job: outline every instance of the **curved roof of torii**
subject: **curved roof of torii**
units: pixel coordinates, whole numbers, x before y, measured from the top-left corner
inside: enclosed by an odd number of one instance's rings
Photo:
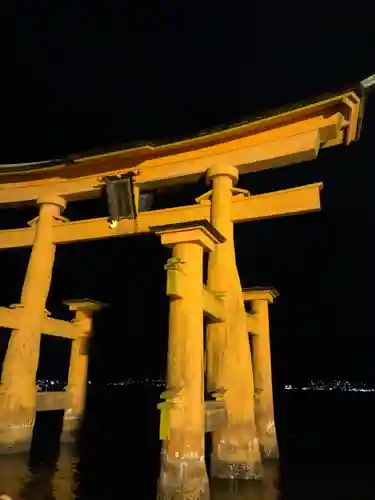
[[[358,84],[338,92],[322,95],[313,99],[266,112],[262,114],[236,124],[219,126],[214,129],[206,130],[191,138],[159,143],[137,143],[123,144],[114,150],[102,149],[75,155],[68,155],[68,157],[36,162],[9,164],[0,164],[0,177],[21,174],[33,173],[42,172],[65,169],[71,165],[78,163],[111,161],[118,157],[143,161],[147,159],[170,155],[202,148],[232,140],[263,131],[276,126],[278,122],[293,121],[293,115],[298,115],[298,119],[304,116],[308,117],[312,112],[316,113],[321,108],[323,112],[328,107],[333,106],[340,101],[347,95],[355,93],[360,99],[360,108],[359,115],[356,121],[356,129],[350,140],[357,140],[360,134],[367,90],[363,84],[364,80]]]

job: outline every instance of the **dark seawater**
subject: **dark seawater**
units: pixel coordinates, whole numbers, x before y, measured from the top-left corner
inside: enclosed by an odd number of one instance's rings
[[[59,445],[57,435],[62,416],[59,412],[38,414],[31,456],[16,456],[0,457],[0,493],[6,493],[16,500],[22,499],[33,500],[99,500],[126,499],[155,500],[159,469],[158,412],[156,408],[160,391],[150,388],[125,388],[117,387],[100,391],[91,389],[79,449],[72,445]],[[375,395],[370,393],[285,393],[277,401],[277,419],[281,456],[280,464],[268,463],[264,482],[232,484],[214,481],[211,486],[211,498],[215,500],[277,500],[343,500],[375,500],[375,460],[374,456],[375,436]]]

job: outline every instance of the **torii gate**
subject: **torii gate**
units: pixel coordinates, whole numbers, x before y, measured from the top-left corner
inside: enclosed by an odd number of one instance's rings
[[[278,449],[274,422],[268,316],[268,305],[277,295],[275,291],[262,289],[242,290],[236,264],[233,223],[320,211],[320,183],[255,196],[234,187],[239,175],[316,159],[320,149],[343,144],[348,145],[359,137],[365,98],[358,87],[310,104],[216,133],[158,147],[147,146],[88,157],[78,157],[69,162],[51,162],[31,168],[9,167],[0,172],[0,203],[9,206],[35,201],[39,207],[39,216],[31,222],[31,227],[0,231],[0,249],[33,246],[18,308],[0,308],[0,325],[13,329],[3,368],[0,392],[0,451],[13,452],[29,449],[37,409],[65,408],[64,437],[76,429],[83,410],[87,367],[87,351],[80,348],[84,337],[91,333],[91,311],[100,309],[101,305],[89,300],[69,302],[69,306],[77,311],[76,321],[69,323],[46,317],[45,307],[50,285],[56,244],[153,232],[160,235],[162,245],[172,248],[173,257],[167,263],[167,292],[170,302],[167,390],[162,411],[161,437],[163,446],[159,489],[163,498],[170,498],[173,492],[188,493],[194,498],[208,498],[208,482],[204,454],[204,431],[213,431],[212,476],[249,479],[261,477],[261,457],[277,457]],[[119,220],[116,227],[105,218],[71,222],[60,216],[68,201],[99,196],[106,177],[131,174],[131,194],[136,209],[142,192],[178,183],[193,183],[204,174],[212,189],[194,205],[139,213],[134,218]],[[35,386],[41,332],[73,339],[68,391],[64,396],[55,394],[37,397]],[[204,402],[204,315],[208,316],[207,337],[207,389],[218,401]],[[203,251],[209,252],[208,281],[203,283]],[[249,332],[254,335],[252,363],[249,346]],[[251,301],[252,313],[246,313],[244,304]]]

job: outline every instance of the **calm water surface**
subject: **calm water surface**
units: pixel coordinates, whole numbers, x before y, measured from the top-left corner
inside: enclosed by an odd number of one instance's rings
[[[58,430],[62,416],[59,412],[38,414],[32,451],[29,456],[0,457],[0,493],[7,493],[15,500],[96,500],[129,499],[156,500],[156,483],[159,471],[158,413],[156,409],[159,391],[145,388],[132,389],[116,388],[89,393],[88,407],[79,447],[58,444]],[[233,485],[213,480],[211,487],[212,500],[310,500],[368,500],[375,500],[375,459],[373,451],[375,444],[375,398],[373,394],[333,393],[283,393],[277,406],[278,431],[281,451],[281,462],[267,464],[264,482],[246,482]]]

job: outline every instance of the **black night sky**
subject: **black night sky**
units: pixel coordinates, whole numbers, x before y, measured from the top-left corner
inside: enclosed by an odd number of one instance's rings
[[[220,12],[221,22],[204,24],[210,13],[151,9],[137,1],[137,10],[130,2],[108,3],[105,9],[81,2],[79,8],[70,3],[32,2],[22,10],[10,4],[2,13],[3,34],[1,92],[1,164],[65,157],[90,150],[113,149],[126,142],[171,140],[214,127],[237,122],[264,111],[347,86],[374,73],[374,43],[367,35],[372,28],[364,13],[356,20],[351,8],[347,18],[337,19],[335,12],[325,12],[324,21],[319,21],[319,13],[301,15],[303,22],[284,13],[285,21],[271,21],[266,9],[232,16],[223,24],[227,12]],[[243,176],[238,186],[256,194],[323,180],[322,213],[237,225],[236,232],[238,263],[243,286],[272,285],[280,291],[280,297],[271,310],[272,355],[276,382],[280,384],[314,378],[344,378],[375,383],[375,342],[373,332],[372,276],[373,272],[373,213],[375,105],[368,101],[361,140],[352,146],[321,151],[319,161]],[[165,294],[164,264],[169,255],[155,236],[112,239],[58,247],[48,307],[55,317],[70,317],[61,305],[65,299],[90,297],[110,304],[95,320],[95,334],[91,347],[90,375],[93,380],[121,379],[127,376],[164,375],[167,344],[168,303]],[[0,252],[0,306],[18,303],[30,249]],[[40,375],[58,377],[67,369],[69,342],[43,338]],[[208,188],[203,181],[176,193],[158,194],[153,208],[189,204]],[[73,220],[107,215],[104,201],[71,202],[64,215]],[[0,229],[24,226],[36,213],[35,208],[0,210]],[[4,354],[8,335],[0,330],[0,354]],[[190,23],[199,17],[199,27]]]

